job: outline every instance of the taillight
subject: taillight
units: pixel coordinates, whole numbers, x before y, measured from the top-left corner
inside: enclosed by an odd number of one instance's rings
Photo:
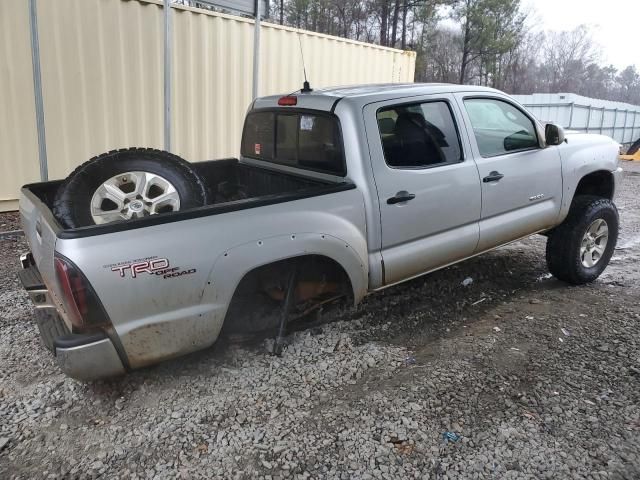
[[[69,260],[61,256],[56,255],[54,259],[55,268],[57,277],[62,289],[64,307],[75,330],[80,331],[86,331],[96,327],[105,326],[111,324],[101,304],[91,286],[86,278],[78,268]]]
[[[278,103],[279,106],[293,106],[297,105],[297,98],[298,97],[289,95],[290,96],[286,96],[279,98]]]

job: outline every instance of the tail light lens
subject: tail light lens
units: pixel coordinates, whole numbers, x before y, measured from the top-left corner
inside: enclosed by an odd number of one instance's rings
[[[56,256],[54,259],[56,274],[62,289],[64,307],[74,328],[74,331],[83,332],[103,326],[110,325],[110,321],[93,289],[86,278],[78,268],[69,260],[61,256]]]

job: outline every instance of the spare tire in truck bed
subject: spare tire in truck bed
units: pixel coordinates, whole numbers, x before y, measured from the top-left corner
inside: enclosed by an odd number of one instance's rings
[[[91,225],[130,220],[146,216],[203,206],[209,203],[210,192],[202,178],[188,162],[173,154],[163,151],[146,148],[131,148],[111,151],[98,156],[84,163],[71,173],[59,188],[54,199],[53,212],[58,219],[66,228],[76,228]]]

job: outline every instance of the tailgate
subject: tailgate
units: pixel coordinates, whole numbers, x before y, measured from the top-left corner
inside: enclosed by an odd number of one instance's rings
[[[21,191],[21,196],[19,205],[23,229],[36,265],[45,284],[51,289],[55,286],[54,253],[57,235],[61,227],[54,217],[48,206],[43,203],[26,185]]]

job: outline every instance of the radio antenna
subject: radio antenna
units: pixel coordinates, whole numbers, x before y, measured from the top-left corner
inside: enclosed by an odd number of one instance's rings
[[[299,46],[302,60],[304,79],[303,88],[301,89],[301,93],[307,93],[312,91],[312,89],[307,79],[306,69],[305,64],[303,50],[301,42],[301,36],[302,35],[298,34]]]

